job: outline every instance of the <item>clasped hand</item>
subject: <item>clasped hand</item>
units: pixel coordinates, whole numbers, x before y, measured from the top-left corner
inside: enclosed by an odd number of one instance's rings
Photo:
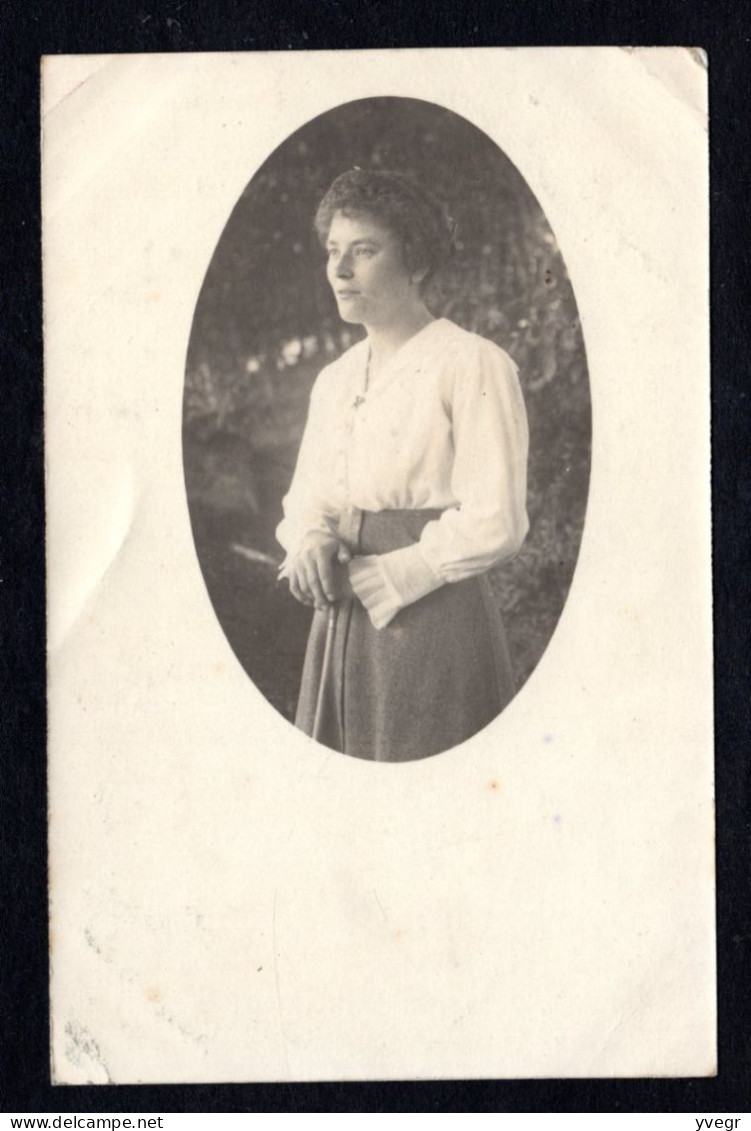
[[[352,556],[348,548],[339,540],[333,538],[317,540],[301,548],[284,570],[289,582],[290,591],[297,600],[306,605],[313,605],[318,609],[325,609],[338,600],[354,596],[347,569],[347,565]]]

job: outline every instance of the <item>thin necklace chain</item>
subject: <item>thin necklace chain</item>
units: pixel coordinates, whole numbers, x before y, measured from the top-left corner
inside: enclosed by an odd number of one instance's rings
[[[370,353],[370,349],[368,352],[366,362],[362,393],[357,394],[353,403],[352,407],[356,410],[365,403],[367,394],[369,389],[371,360]]]

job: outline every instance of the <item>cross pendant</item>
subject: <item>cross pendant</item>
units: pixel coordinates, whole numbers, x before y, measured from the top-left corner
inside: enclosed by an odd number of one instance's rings
[[[353,408],[356,409],[361,405],[365,403],[366,398],[360,395],[357,395],[353,403]]]

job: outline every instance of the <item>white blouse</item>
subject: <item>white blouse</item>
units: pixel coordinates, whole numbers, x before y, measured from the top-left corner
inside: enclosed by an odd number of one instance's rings
[[[528,432],[525,409],[514,361],[497,345],[442,318],[428,324],[402,346],[367,387],[368,339],[363,340],[321,371],[312,390],[309,412],[292,486],[284,500],[284,516],[276,536],[288,553],[281,573],[300,550],[323,536],[352,540],[360,512],[393,509],[443,509],[439,519],[426,523],[418,544],[388,553],[355,557],[348,566],[352,585],[376,628],[384,628],[399,610],[440,586],[482,573],[518,552],[529,528],[526,507]]]

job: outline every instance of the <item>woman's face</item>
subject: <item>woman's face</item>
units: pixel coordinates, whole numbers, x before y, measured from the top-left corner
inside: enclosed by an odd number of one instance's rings
[[[350,216],[337,212],[333,217],[327,241],[327,276],[336,298],[340,315],[344,321],[376,327],[382,327],[402,320],[407,306],[419,300],[420,271],[413,275],[405,264],[401,242],[393,232],[367,213],[360,213]]]

